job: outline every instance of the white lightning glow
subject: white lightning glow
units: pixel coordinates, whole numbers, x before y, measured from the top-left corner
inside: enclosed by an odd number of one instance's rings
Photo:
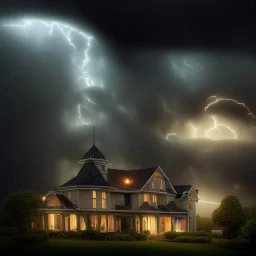
[[[91,123],[91,122],[84,120],[83,116],[81,112],[81,107],[87,109],[87,107],[81,104],[78,104],[77,108],[78,114],[78,118],[81,124],[86,125],[90,125]]]
[[[189,124],[192,128],[192,138],[197,138],[197,133],[198,129],[194,124],[190,122]]]
[[[169,137],[172,136],[177,136],[177,134],[175,133],[168,133],[166,136],[167,141]]]
[[[90,54],[92,49],[92,45],[93,37],[85,32],[74,27],[63,23],[58,21],[52,21],[37,19],[25,19],[15,23],[6,23],[2,25],[3,27],[17,29],[21,30],[33,28],[36,26],[40,25],[44,27],[48,30],[48,36],[51,36],[60,32],[67,43],[71,47],[73,51],[73,56],[72,60],[74,61],[75,69],[75,75],[80,86],[84,89],[88,87],[96,86],[103,89],[103,83],[100,79],[96,78],[91,70],[92,64],[91,65],[92,60]],[[81,109],[81,104],[77,104],[78,118],[81,125],[87,125],[91,122],[86,121],[82,118]],[[85,97],[85,100],[92,104],[97,104],[89,98],[90,97]],[[102,58],[99,61],[98,66],[102,66],[103,61]],[[37,31],[41,31],[36,27]]]
[[[220,123],[220,124],[217,123],[217,119],[213,116],[211,116],[213,120],[214,123],[212,128],[211,128],[206,131],[205,132],[205,137],[209,139],[212,139],[210,135],[209,134],[213,131],[219,128],[219,127],[223,127],[230,131],[233,136],[233,139],[237,139],[237,135],[235,131],[232,128],[225,124]]]
[[[209,201],[207,201],[199,199],[198,202],[201,203],[211,204],[216,205],[220,205],[221,203]]]
[[[246,103],[240,102],[236,101],[238,100],[227,98],[217,98],[219,97],[212,95],[214,96],[210,96],[207,100],[215,99],[214,100],[214,101],[210,103],[206,106],[204,110],[207,111],[207,109],[208,109],[214,105],[222,101],[232,102],[236,104],[241,106],[246,109],[248,116],[250,116],[255,119],[256,119],[256,117],[252,112],[245,104]]]

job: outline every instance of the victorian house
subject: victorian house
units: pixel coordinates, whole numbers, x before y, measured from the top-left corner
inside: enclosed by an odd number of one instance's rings
[[[131,170],[125,170],[108,168],[108,161],[97,147],[93,145],[79,162],[83,165],[77,175],[62,185],[56,188],[43,197],[43,205],[40,211],[40,217],[32,224],[42,229],[51,230],[68,231],[72,230],[76,231],[85,230],[90,226],[103,232],[123,231],[129,228],[137,232],[142,233],[147,229],[153,234],[161,234],[167,231],[174,231],[178,232],[189,231],[196,231],[196,203],[198,200],[198,192],[193,185],[173,185],[168,177],[160,167],[155,167]]]

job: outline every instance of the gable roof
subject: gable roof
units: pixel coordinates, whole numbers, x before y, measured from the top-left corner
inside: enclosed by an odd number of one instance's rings
[[[76,176],[67,182],[60,186],[62,187],[71,186],[79,186],[83,185],[96,186],[109,186],[109,185],[102,175],[93,161],[94,160],[89,160],[84,163],[84,164]]]
[[[56,196],[64,208],[69,209],[75,209],[76,207],[74,204],[63,195],[60,194],[56,194]]]
[[[187,211],[178,207],[177,206],[175,202],[174,201],[170,201],[167,205],[159,205],[158,208],[159,211],[174,212],[187,212]]]
[[[146,183],[158,168],[159,167],[151,167],[153,168],[149,168],[130,170],[110,169],[108,169],[108,184],[112,187],[122,190],[141,190],[144,186]],[[131,179],[132,183],[128,185],[122,181],[126,178]]]
[[[142,203],[140,207],[137,209],[140,210],[153,211],[157,211],[159,210],[155,207],[151,206],[148,202],[143,202],[145,203]]]
[[[101,159],[106,160],[105,156],[102,153],[95,145],[92,145],[90,149],[85,153],[81,160],[92,159]]]

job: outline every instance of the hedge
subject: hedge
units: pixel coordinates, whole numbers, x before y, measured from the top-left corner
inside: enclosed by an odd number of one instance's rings
[[[173,242],[190,243],[211,243],[212,241],[212,240],[211,236],[179,236],[172,240]]]
[[[0,227],[0,236],[13,236],[18,234],[17,228],[13,227]]]
[[[168,231],[170,232],[166,232],[162,235],[167,239],[172,240],[176,238],[181,236],[196,237],[206,237],[210,236],[210,233],[206,232],[207,231],[191,232],[174,232]]]

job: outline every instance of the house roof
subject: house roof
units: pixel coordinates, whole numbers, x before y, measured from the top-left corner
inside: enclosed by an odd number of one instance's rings
[[[85,153],[81,160],[90,159],[101,159],[106,160],[105,156],[102,153],[95,145],[92,145],[90,149]]]
[[[100,171],[98,169],[93,160],[89,160],[84,163],[84,164],[76,176],[67,182],[60,186],[62,187],[71,186],[79,186],[83,185],[96,186],[109,186],[109,185],[102,175]]]
[[[112,187],[123,190],[141,190],[143,187],[153,174],[158,168],[159,167],[153,167],[151,168],[140,169],[130,170],[110,169],[108,169],[108,184]],[[127,178],[132,182],[129,184],[125,184],[123,180]]]
[[[142,205],[137,209],[139,210],[154,211],[158,211],[158,209],[157,208],[150,205],[149,204],[148,202],[146,202],[142,203]]]
[[[177,206],[175,202],[174,201],[170,201],[167,205],[159,205],[158,208],[159,211],[168,212],[187,212],[187,211],[178,207]]]
[[[63,195],[60,194],[56,194],[56,196],[64,208],[69,209],[75,209],[76,207],[74,204]]]

